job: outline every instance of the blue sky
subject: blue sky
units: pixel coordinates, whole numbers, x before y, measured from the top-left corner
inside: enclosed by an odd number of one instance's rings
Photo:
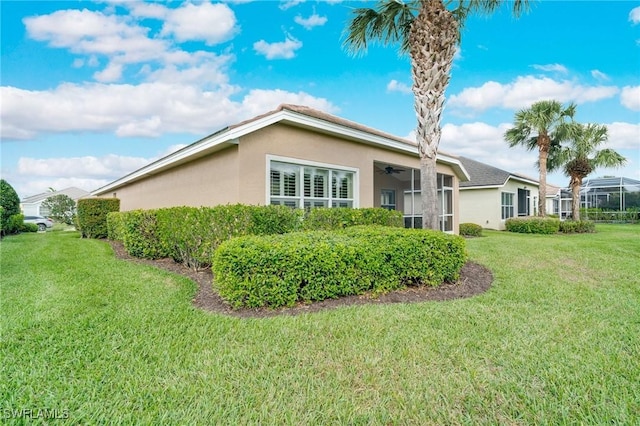
[[[353,7],[364,6],[363,2],[325,1],[135,2],[137,1],[0,1],[2,51],[0,113],[2,175],[22,197],[74,185],[90,191],[225,126],[267,112],[283,102],[310,106],[399,136],[412,137],[415,124],[409,58],[399,56],[395,47],[371,46],[366,56],[352,57],[341,46],[343,31]],[[515,20],[507,5],[491,16],[473,17],[467,21],[452,73],[443,120],[442,152],[467,156],[504,169],[536,177],[535,153],[508,148],[502,138],[516,111],[542,98],[577,103],[577,120],[608,125],[610,146],[629,158],[625,169],[596,171],[592,176],[619,175],[640,179],[640,1],[537,1],[525,15]],[[562,174],[551,174],[548,182],[564,186],[569,182]]]

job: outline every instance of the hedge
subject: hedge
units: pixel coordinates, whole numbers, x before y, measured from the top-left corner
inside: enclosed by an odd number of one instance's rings
[[[342,208],[330,209],[313,209],[305,214],[303,210],[274,205],[258,206],[236,204],[211,207],[176,207],[151,210],[141,210],[107,214],[107,232],[110,239],[123,242],[125,248],[130,255],[147,258],[171,257],[176,261],[197,270],[210,266],[213,251],[223,242],[233,237],[248,235],[259,235],[280,234],[303,229],[341,229],[347,226],[370,224],[402,226],[402,216],[400,212],[377,208],[353,209]]]
[[[544,234],[553,234],[559,232],[560,220],[553,218],[531,217],[524,217],[522,218],[508,218],[505,224],[507,231],[519,233]]]
[[[574,221],[570,220],[567,220],[560,223],[559,231],[563,233],[595,233],[595,222],[587,220]]]
[[[304,221],[303,228],[307,230],[329,230],[342,229],[348,227],[360,225],[380,225],[396,227],[403,227],[403,214],[399,211],[380,208],[315,208],[308,211],[305,216]]]
[[[477,237],[482,236],[482,227],[474,223],[461,223],[459,226],[459,234],[462,236],[473,237]]]
[[[120,200],[116,198],[87,198],[78,200],[76,221],[78,229],[81,233],[82,237],[91,238],[104,238],[108,236],[107,227],[107,215],[111,212],[117,212],[120,207]]]
[[[214,287],[223,299],[234,307],[255,307],[268,306],[274,308],[293,305],[298,302],[308,302],[349,295],[361,294],[368,291],[378,294],[411,284],[438,285],[444,281],[453,281],[459,277],[459,273],[466,260],[465,242],[461,237],[430,230],[395,228],[379,226],[358,226],[339,231],[312,231],[266,236],[248,236],[232,239],[221,244],[213,256]]]

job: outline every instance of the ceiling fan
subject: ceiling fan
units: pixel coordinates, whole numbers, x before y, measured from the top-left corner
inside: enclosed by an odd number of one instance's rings
[[[406,170],[402,169],[397,169],[391,166],[388,166],[382,170],[386,174],[400,173]]]

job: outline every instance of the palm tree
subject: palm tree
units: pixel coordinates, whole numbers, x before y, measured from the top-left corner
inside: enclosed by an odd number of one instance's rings
[[[570,144],[554,151],[549,159],[549,170],[553,171],[562,168],[566,176],[570,177],[570,186],[572,193],[572,218],[576,221],[580,220],[579,210],[580,204],[580,190],[583,179],[599,167],[617,167],[626,164],[626,158],[611,149],[598,150],[598,147],[607,141],[608,137],[607,127],[603,125],[573,123],[568,130],[568,140]]]
[[[572,103],[566,109],[560,102],[553,100],[544,100],[532,104],[530,108],[516,112],[514,120],[514,127],[507,130],[504,136],[510,147],[523,146],[529,150],[538,150],[539,186],[538,213],[539,217],[546,217],[546,192],[547,162],[550,151],[559,145],[564,138],[567,130],[567,119],[573,120],[575,113],[576,105]]]
[[[375,8],[360,8],[354,9],[352,18],[345,29],[344,45],[351,54],[365,53],[370,41],[377,41],[384,45],[399,44],[401,53],[410,55],[413,82],[414,106],[418,122],[416,133],[420,161],[423,228],[438,229],[437,188],[436,156],[441,136],[441,116],[444,106],[446,89],[449,82],[452,64],[460,38],[460,30],[467,16],[474,13],[491,13],[507,2],[497,0],[412,0],[404,2],[400,0],[385,0],[378,2]],[[529,0],[514,0],[512,4],[515,15],[519,15],[528,6]]]

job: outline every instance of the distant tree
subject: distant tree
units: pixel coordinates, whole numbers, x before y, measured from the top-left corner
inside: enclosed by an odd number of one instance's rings
[[[51,196],[43,201],[42,206],[50,211],[49,216],[55,220],[63,222],[69,225],[73,224],[73,220],[76,210],[76,205],[75,201],[65,194],[60,194]]]
[[[544,100],[532,104],[530,108],[518,111],[515,115],[514,126],[505,132],[504,137],[510,147],[523,146],[529,150],[538,150],[539,185],[538,216],[546,217],[546,195],[547,161],[550,152],[554,147],[558,147],[566,131],[567,120],[573,121],[576,107],[574,103],[565,108],[560,102],[553,100]]]
[[[0,179],[0,232],[3,236],[7,230],[7,226],[12,216],[20,214],[20,200],[14,188],[7,182],[3,179]]]
[[[598,167],[617,167],[626,164],[626,158],[611,149],[597,149],[608,140],[607,127],[603,125],[574,123],[569,126],[567,137],[568,144],[552,152],[549,161],[549,171],[563,169],[566,176],[570,177],[570,187],[572,191],[572,220],[580,220],[580,190],[583,180]]]
[[[417,120],[416,137],[420,159],[420,178],[423,224],[424,228],[439,229],[439,214],[437,204],[437,181],[436,158],[441,136],[441,115],[444,109],[445,95],[456,50],[460,41],[461,29],[468,16],[492,13],[504,5],[511,6],[515,17],[528,9],[529,0],[514,0],[510,2],[494,0],[382,0],[376,3],[374,8],[355,8],[345,30],[344,46],[352,53],[365,53],[370,42],[379,42],[384,45],[399,45],[399,52],[410,56],[413,81],[414,106]]]

